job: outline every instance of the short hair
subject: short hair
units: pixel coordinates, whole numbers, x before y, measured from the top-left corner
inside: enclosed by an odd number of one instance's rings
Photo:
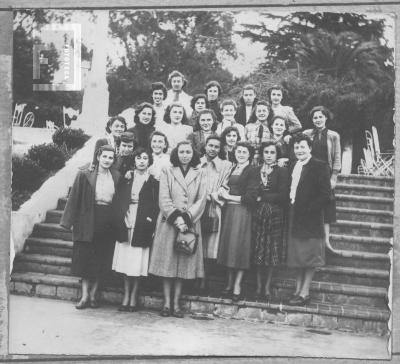
[[[105,128],[106,132],[110,134],[111,132],[111,128],[114,122],[117,121],[118,121],[124,124],[125,132],[127,129],[127,124],[125,118],[121,116],[113,116],[108,120]]]
[[[276,85],[271,86],[267,91],[268,101],[272,102],[271,101],[271,94],[273,90],[280,90],[282,93],[282,99],[281,103],[284,99],[286,99],[288,91],[287,93],[287,91],[283,86],[275,84]]]
[[[234,150],[234,158],[237,163],[237,161],[235,155],[236,150],[238,147],[242,147],[247,148],[247,149],[249,152],[249,162],[251,163],[254,157],[255,151],[254,147],[249,143],[246,141],[241,141],[237,143]]]
[[[191,101],[190,105],[193,110],[195,109],[195,104],[198,100],[203,98],[205,101],[205,107],[208,108],[209,108],[209,102],[208,102],[206,94],[195,94],[191,100]]]
[[[327,123],[331,121],[333,117],[332,112],[327,108],[324,106],[321,105],[313,107],[309,113],[310,118],[312,119],[315,112],[320,111],[327,119]]]
[[[220,142],[221,145],[222,143],[221,137],[216,134],[212,134],[206,138],[205,146],[206,145],[207,145],[209,140],[216,140]]]
[[[168,76],[167,82],[170,87],[171,87],[171,84],[172,78],[177,77],[181,77],[183,81],[183,85],[182,88],[184,88],[187,84],[187,80],[184,75],[180,72],[176,70],[173,70]]]
[[[281,149],[276,142],[272,140],[267,140],[269,141],[262,142],[259,148],[259,159],[260,163],[263,163],[264,161],[263,153],[265,148],[271,146],[275,146],[276,151],[277,155],[277,159],[281,158],[282,151]]]
[[[113,152],[114,161],[115,163],[116,155],[114,147],[108,144],[107,144],[100,146],[96,151],[95,165],[96,164],[98,164],[98,159],[104,151],[108,151]]]
[[[135,161],[136,157],[141,155],[141,154],[145,153],[147,154],[149,158],[149,162],[148,166],[152,165],[153,163],[153,159],[152,154],[147,148],[141,147],[139,147],[133,152],[132,157],[134,168],[136,168]]]
[[[257,94],[256,87],[252,84],[246,84],[242,89],[242,91],[249,90],[253,90],[255,94]]]
[[[295,143],[299,143],[304,140],[305,140],[311,149],[312,145],[312,141],[310,137],[300,132],[294,135],[292,140],[293,146]]]
[[[184,125],[188,125],[188,120],[184,106],[180,103],[178,102],[174,102],[172,103],[166,107],[164,115],[164,121],[169,124],[171,124],[170,113],[173,107],[178,107],[182,108],[183,112],[183,117],[181,123]]]
[[[285,116],[281,115],[274,115],[269,123],[271,129],[272,131],[272,126],[275,120],[280,119],[284,121],[286,130],[286,132],[289,128],[289,123],[288,119]]]
[[[213,121],[213,123],[211,129],[213,131],[217,130],[216,129],[218,124],[217,119],[217,117],[214,111],[215,110],[209,109],[208,108],[203,110],[202,110],[198,113],[196,121],[196,130],[201,130],[200,123],[199,123],[201,115],[207,114],[211,114]]]
[[[257,106],[260,105],[266,106],[268,109],[268,117],[267,119],[268,121],[271,116],[272,112],[270,105],[267,101],[263,100],[258,100],[252,109],[251,114],[249,118],[248,123],[254,123],[257,121],[256,112]]]
[[[199,155],[193,146],[193,145],[190,141],[186,140],[179,142],[175,148],[171,150],[170,158],[171,164],[175,167],[179,167],[180,163],[178,155],[178,150],[181,145],[190,145],[193,151],[193,155],[191,161],[189,162],[189,166],[191,167],[195,167],[199,165],[200,163],[200,159]]]
[[[152,93],[157,90],[162,90],[163,94],[163,99],[165,100],[167,96],[167,89],[163,82],[153,82],[151,85],[151,89]]]
[[[120,138],[120,142],[128,143],[132,142],[135,143],[135,136],[133,132],[125,131],[127,132],[122,133]]]
[[[155,124],[156,112],[152,104],[151,104],[147,102],[143,102],[137,107],[135,111],[134,120],[135,124],[141,124],[139,118],[139,114],[146,108],[150,108],[152,111],[152,116],[151,120],[149,124],[146,125],[151,126],[152,126]]]
[[[207,83],[205,87],[205,93],[207,96],[208,89],[212,87],[217,87],[218,91],[218,97],[221,96],[222,92],[222,88],[219,82],[214,80],[208,82]]]
[[[157,135],[158,136],[162,136],[164,138],[166,146],[163,151],[163,153],[166,153],[168,151],[169,145],[168,139],[166,135],[160,131],[156,130],[150,135],[149,141],[150,147],[151,150],[151,142],[153,137]]]
[[[238,143],[241,139],[240,134],[237,128],[233,126],[231,126],[224,129],[221,134],[221,139],[223,144],[226,145],[226,138],[227,134],[228,134],[233,131],[234,132],[236,133],[238,138],[237,139]]]
[[[232,99],[226,99],[222,101],[220,107],[221,112],[222,112],[225,106],[230,105],[234,106],[235,110],[237,110],[237,103]]]

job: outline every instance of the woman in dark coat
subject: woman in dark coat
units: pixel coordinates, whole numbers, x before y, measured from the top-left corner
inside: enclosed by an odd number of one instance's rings
[[[134,122],[135,122],[135,126],[127,130],[130,132],[133,132],[136,138],[136,145],[145,148],[149,148],[150,142],[150,138],[151,134],[155,131],[155,126],[154,128],[156,117],[156,112],[153,106],[149,103],[145,102],[139,105],[135,111]]]
[[[291,169],[290,188],[290,202],[289,225],[288,247],[287,266],[296,269],[296,289],[293,296],[288,303],[292,305],[304,305],[310,301],[309,291],[315,268],[325,265],[324,209],[329,201],[331,191],[330,186],[330,178],[328,163],[315,159],[311,156],[312,144],[310,138],[303,134],[299,134],[294,137],[294,151],[297,161]]]
[[[148,168],[152,160],[151,153],[140,147],[133,153],[134,167],[133,176],[128,180],[124,179],[118,184],[116,194],[116,211],[115,215],[117,228],[117,241],[115,246],[112,269],[117,272],[123,274],[124,280],[124,296],[119,311],[137,311],[137,293],[141,276],[147,276],[148,272],[149,254],[150,247],[152,243],[157,216],[159,211],[158,202],[158,192],[159,184],[149,172]]]
[[[115,159],[114,148],[108,144],[99,148],[97,155],[97,164],[93,170],[87,169],[79,171],[74,182],[61,219],[60,225],[68,229],[73,228],[72,232],[73,244],[72,266],[71,270],[73,274],[82,278],[82,296],[75,308],[80,309],[88,307],[99,307],[96,298],[100,279],[111,267],[112,252],[114,248],[115,236],[113,225],[113,212],[115,188],[119,179],[119,173],[111,168]]]
[[[263,295],[262,290],[262,278],[265,268],[268,268],[268,273],[265,285],[265,299],[269,300],[271,296],[271,292],[270,288],[274,267],[281,265],[286,263],[286,253],[287,243],[285,231],[285,212],[288,199],[288,172],[286,167],[279,167],[277,162],[280,157],[280,150],[276,143],[272,141],[262,142],[259,153],[262,165],[256,168],[258,180],[258,191],[257,206],[253,215],[252,232],[252,238],[254,245],[254,250],[253,261],[257,268],[257,278],[256,299],[260,299]]]
[[[219,248],[217,258],[217,262],[228,268],[228,280],[226,288],[223,290],[222,295],[231,297],[234,302],[240,301],[241,295],[241,282],[243,277],[244,271],[250,269],[251,253],[251,236],[252,210],[256,203],[258,187],[258,179],[254,168],[250,165],[254,154],[254,150],[252,146],[245,142],[239,142],[235,149],[235,153],[236,163],[232,169],[228,182],[230,190],[220,189],[219,196],[227,202],[223,217],[221,234]]]
[[[207,83],[205,87],[205,93],[207,96],[207,100],[209,104],[209,108],[213,110],[216,116],[218,122],[222,122],[222,114],[220,108],[219,101],[221,97],[222,93],[222,88],[219,82],[214,80],[212,80]]]

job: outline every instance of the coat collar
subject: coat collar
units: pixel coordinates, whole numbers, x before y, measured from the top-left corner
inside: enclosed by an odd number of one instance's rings
[[[206,166],[208,163],[212,164],[218,173],[221,171],[223,162],[217,155],[213,160],[212,159],[209,163],[206,156],[204,155],[200,160],[200,165],[202,168]]]
[[[93,190],[95,190],[96,186],[97,175],[98,171],[98,166],[96,166],[94,170],[90,170],[88,169],[84,171],[84,173],[87,179]],[[117,185],[119,177],[119,172],[111,168],[110,167],[110,172],[112,176],[114,183],[114,185]]]
[[[185,177],[183,175],[179,167],[173,167],[172,169],[172,173],[174,177],[181,186],[186,190],[187,190],[190,184],[195,180],[199,173],[199,169],[197,168],[190,167]]]

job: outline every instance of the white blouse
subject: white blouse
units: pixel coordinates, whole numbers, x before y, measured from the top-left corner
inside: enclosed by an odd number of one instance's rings
[[[165,153],[160,153],[162,154],[157,155],[153,153],[153,163],[149,168],[149,172],[155,179],[159,181],[162,169],[167,168],[171,166],[170,159],[170,155]]]
[[[98,173],[97,175],[95,193],[95,203],[99,205],[107,205],[111,204],[115,191],[114,181],[112,177],[111,173],[109,170],[105,173]]]
[[[300,179],[303,167],[303,166],[307,164],[311,158],[311,156],[304,161],[302,161],[298,160],[293,170],[292,175],[292,179],[290,191],[290,198],[291,204],[294,204],[296,196],[298,184],[299,184]]]

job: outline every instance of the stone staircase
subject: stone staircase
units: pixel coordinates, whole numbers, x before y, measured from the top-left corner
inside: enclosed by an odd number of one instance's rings
[[[217,265],[210,266],[210,291],[208,296],[200,296],[190,293],[190,284],[183,297],[184,308],[192,313],[205,315],[210,314],[226,317],[259,319],[263,321],[337,329],[372,332],[376,334],[387,334],[390,311],[388,307],[388,292],[390,276],[390,262],[391,240],[393,233],[393,179],[351,175],[340,176],[336,190],[338,221],[331,226],[331,244],[338,252],[334,254],[327,251],[327,264],[316,272],[311,288],[312,302],[305,307],[296,307],[284,305],[285,297],[292,292],[295,284],[293,273],[285,269],[277,270],[273,283],[273,287],[275,299],[271,302],[257,302],[251,298],[254,296],[254,272],[247,273],[243,282],[244,300],[234,305],[229,299],[222,299],[219,294],[224,285],[225,270]],[[58,225],[66,199],[60,199],[56,210],[49,210],[44,223],[36,224],[31,235],[26,241],[24,251],[16,256],[10,291],[13,293],[72,300],[77,300],[79,296],[79,279],[70,275],[72,248],[71,233]],[[147,308],[160,308],[162,303],[162,296],[159,281],[153,277],[147,279],[142,289],[141,302]],[[110,303],[120,303],[122,298],[121,279],[116,275],[111,275],[101,293],[101,300]]]

